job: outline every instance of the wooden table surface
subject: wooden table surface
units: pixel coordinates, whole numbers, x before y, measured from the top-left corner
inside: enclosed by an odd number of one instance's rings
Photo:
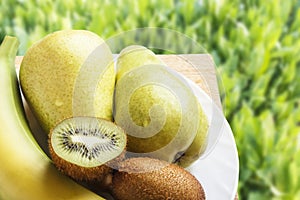
[[[217,80],[216,71],[214,63],[212,57],[208,54],[185,54],[181,55],[157,55],[165,64],[183,75],[193,81],[207,93],[221,110],[223,110],[222,107]],[[17,56],[15,63],[17,68],[19,68],[23,58],[23,56]],[[235,199],[238,199],[237,195]]]

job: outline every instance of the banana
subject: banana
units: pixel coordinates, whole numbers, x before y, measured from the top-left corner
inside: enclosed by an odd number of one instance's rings
[[[6,36],[0,48],[0,199],[7,199],[11,200],[20,199],[28,199],[32,200],[39,199],[45,200],[74,199],[86,199],[90,200],[103,198],[76,183],[67,177],[59,173],[49,159],[40,148],[34,139],[32,135],[26,119],[22,103],[14,62],[19,43],[17,38]]]

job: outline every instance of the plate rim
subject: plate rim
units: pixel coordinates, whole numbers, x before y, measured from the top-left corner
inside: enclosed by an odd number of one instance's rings
[[[204,157],[200,157],[197,161],[190,166],[185,169],[187,170],[195,176],[196,175],[192,168],[196,166],[196,165],[205,162],[211,158],[210,155],[211,154],[215,151],[217,147],[220,147],[220,145],[225,145],[221,143],[226,139],[231,143],[231,145],[233,153],[232,155],[235,159],[233,165],[234,163],[235,169],[234,167],[235,172],[234,177],[231,179],[234,180],[234,184],[232,186],[233,190],[230,196],[232,197],[229,199],[234,199],[237,193],[239,176],[239,161],[237,148],[233,133],[230,126],[223,113],[221,110],[206,92],[194,82],[189,79],[183,75],[178,73],[181,76],[185,79],[191,88],[198,100],[201,105],[203,105],[203,101],[209,101],[216,111],[216,114],[222,117],[224,124],[224,128],[222,132],[218,137],[216,142],[212,148],[210,150]],[[197,93],[202,95],[205,96],[205,100],[200,101],[199,96]],[[200,180],[196,177],[198,181],[202,181]],[[224,138],[224,137],[228,137],[229,138]],[[205,109],[203,109],[205,113]]]

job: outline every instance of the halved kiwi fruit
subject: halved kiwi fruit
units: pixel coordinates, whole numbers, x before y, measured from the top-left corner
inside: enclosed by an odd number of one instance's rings
[[[98,118],[92,117],[71,117],[63,120],[59,123],[50,131],[49,138],[49,150],[52,159],[57,168],[65,174],[76,180],[95,181],[102,181],[108,173],[112,172],[112,169],[116,163],[123,159],[125,155],[126,141],[127,140],[126,135],[123,129],[113,123],[113,122]]]

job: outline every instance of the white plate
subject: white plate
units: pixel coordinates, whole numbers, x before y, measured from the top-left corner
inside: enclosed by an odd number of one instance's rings
[[[231,200],[235,197],[237,190],[239,171],[239,166],[238,155],[236,146],[232,131],[222,112],[220,110],[214,103],[210,97],[192,81],[188,80],[189,83],[202,106],[210,122],[208,145],[210,147],[208,152],[202,157],[186,169],[189,171],[197,178],[204,188],[207,200]]]

